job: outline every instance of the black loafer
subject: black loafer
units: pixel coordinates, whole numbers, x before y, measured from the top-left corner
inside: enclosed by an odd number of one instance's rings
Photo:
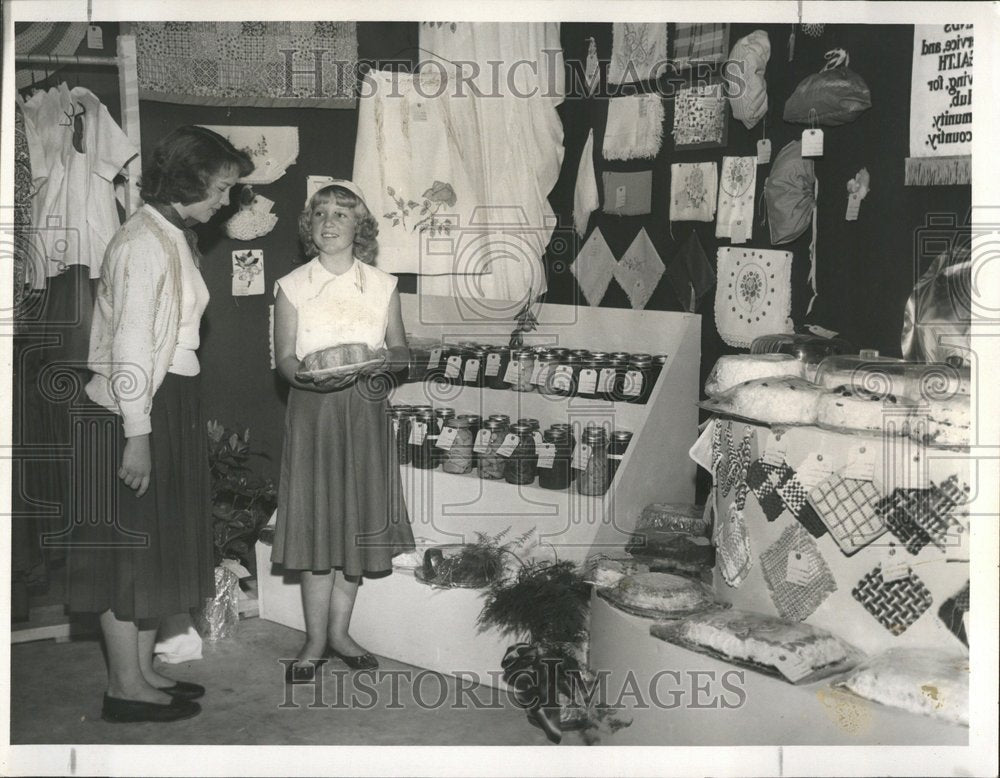
[[[174,685],[167,687],[159,687],[159,690],[168,694],[175,699],[186,700],[194,700],[203,697],[206,690],[203,686],[193,683],[181,681],[177,681]]]
[[[174,698],[167,704],[162,704],[111,697],[105,694],[103,699],[102,716],[103,721],[116,723],[159,722],[170,722],[194,717],[201,712],[201,707],[197,702]]]
[[[315,681],[316,673],[317,668],[321,667],[326,661],[324,658],[317,660],[311,660],[311,664],[296,665],[294,664],[287,666],[285,674],[285,684],[298,684],[311,683]]]
[[[379,664],[377,658],[369,652],[354,656],[344,655],[328,645],[327,652],[328,655],[338,658],[352,670],[373,670],[378,668]]]

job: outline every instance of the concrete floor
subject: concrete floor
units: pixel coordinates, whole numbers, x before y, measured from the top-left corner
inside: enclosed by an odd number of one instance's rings
[[[97,640],[81,638],[64,643],[45,641],[12,645],[11,744],[52,744],[383,745],[544,745],[549,743],[504,694],[484,687],[461,693],[455,680],[388,660],[381,660],[382,677],[360,676],[352,682],[346,668],[336,660],[329,661],[318,706],[312,687],[295,686],[293,700],[287,700],[282,667],[276,659],[294,657],[303,637],[302,633],[255,617],[241,622],[237,638],[203,646],[203,660],[162,667],[165,675],[204,684],[208,689],[199,717],[168,724],[107,724],[100,719],[101,700],[106,680],[105,665]],[[580,745],[579,735],[567,732],[563,744]]]

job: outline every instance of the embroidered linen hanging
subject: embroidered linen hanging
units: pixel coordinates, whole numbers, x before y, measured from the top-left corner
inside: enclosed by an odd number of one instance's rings
[[[719,188],[716,238],[730,238],[733,243],[744,243],[752,236],[756,180],[756,157],[724,157],[722,167]]]
[[[663,23],[614,23],[612,56],[607,81],[612,84],[631,83],[656,79],[667,63],[667,25]]]
[[[709,222],[713,220],[716,211],[718,171],[716,162],[703,162],[701,163],[676,163],[671,165],[671,188],[670,221],[696,221]]]
[[[617,263],[598,226],[593,232],[578,254],[571,266],[571,270],[587,301],[592,306],[598,306],[603,298],[614,274]]]
[[[255,167],[251,173],[237,182],[247,184],[268,184],[282,177],[289,166],[296,162],[299,151],[298,127],[293,126],[275,127],[253,126],[223,126],[199,125],[223,136],[237,148],[247,153]]]
[[[603,144],[603,156],[609,160],[624,160],[656,157],[661,147],[664,116],[662,100],[657,93],[615,98],[609,101],[608,112]]]
[[[767,334],[791,333],[794,326],[789,318],[791,298],[791,273],[792,253],[783,251],[719,247],[717,257],[717,272],[718,276],[715,305],[716,327],[723,340],[730,346],[748,348],[755,337]]]
[[[586,232],[590,216],[599,206],[599,194],[596,181],[596,175],[593,160],[593,129],[588,134],[579,163],[574,193],[574,223],[577,234],[582,238]]]
[[[634,309],[639,310],[643,309],[652,295],[664,272],[665,266],[643,227],[614,269],[614,276],[618,283],[626,293]]]
[[[673,131],[675,147],[685,147],[704,145],[718,145],[723,144],[726,102],[722,96],[722,84],[709,85],[680,89],[675,99]]]

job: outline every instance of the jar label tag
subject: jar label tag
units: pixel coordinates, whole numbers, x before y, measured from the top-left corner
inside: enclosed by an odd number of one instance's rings
[[[428,369],[433,369],[437,367],[440,361],[442,353],[442,348],[435,348],[430,351],[430,354],[428,360]]]
[[[517,361],[512,359],[508,365],[503,379],[506,384],[514,384],[518,383],[520,375],[520,363]]]
[[[623,390],[624,396],[640,396],[643,386],[643,377],[641,371],[635,370],[629,370],[626,372]]]
[[[464,371],[464,381],[469,383],[474,382],[477,380],[480,367],[480,359],[471,358],[467,360]]]
[[[452,448],[458,433],[458,428],[450,426],[446,426],[441,431],[435,445],[443,450],[448,451]]]
[[[553,390],[564,392],[570,392],[572,385],[572,375],[573,371],[571,366],[567,365],[560,365],[555,368],[551,383]]]
[[[409,444],[414,445],[421,445],[426,437],[427,431],[427,426],[425,422],[416,421],[411,426],[409,441]]]
[[[542,445],[544,440],[542,433],[539,431],[532,431],[532,434],[536,449]]]
[[[497,454],[505,458],[509,457],[513,454],[517,447],[519,442],[519,436],[513,433],[508,433],[503,442],[497,450]]]
[[[581,370],[579,381],[579,385],[578,394],[594,394],[597,389],[597,385],[598,375],[596,370],[589,368]]]
[[[556,448],[555,444],[549,443],[541,443],[538,449],[538,462],[537,467],[545,469],[551,469],[554,463],[556,452]]]
[[[600,393],[610,393],[613,388],[616,372],[614,368],[601,368],[598,381],[597,390]]]
[[[485,373],[486,377],[495,377],[499,375],[501,360],[501,355],[497,353],[492,353],[487,355],[487,361]]]
[[[492,435],[492,431],[490,429],[484,428],[477,433],[473,449],[475,453],[482,454],[487,454]]]
[[[585,443],[581,443],[576,446],[572,463],[572,468],[579,470],[585,470],[589,462],[591,455],[591,446]]]
[[[546,367],[540,360],[536,360],[534,364],[531,376],[530,383],[535,385],[543,383],[542,374]]]
[[[454,379],[459,377],[461,369],[462,360],[461,356],[450,356],[447,360],[445,371],[445,379]]]

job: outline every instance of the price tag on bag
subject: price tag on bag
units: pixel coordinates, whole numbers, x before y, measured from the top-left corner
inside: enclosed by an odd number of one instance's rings
[[[442,348],[436,348],[431,350],[428,360],[428,369],[433,369],[437,367],[440,361],[442,353]]]
[[[813,577],[813,570],[811,566],[811,561],[808,556],[799,551],[791,550],[788,555],[786,577],[786,582],[800,586],[805,586],[809,584]]]
[[[462,356],[450,356],[447,360],[445,371],[445,379],[455,379],[459,377],[461,370]]]
[[[586,368],[580,371],[578,391],[579,394],[594,394],[597,390],[598,374],[596,370],[590,368]]]
[[[796,476],[806,490],[810,490],[828,479],[834,472],[827,459],[821,454],[812,453],[808,455],[796,470]]]
[[[758,165],[770,164],[772,154],[771,143],[769,139],[762,139],[757,142],[757,149],[756,156]]]
[[[538,462],[537,467],[545,469],[551,469],[554,463],[556,452],[556,448],[555,444],[549,443],[542,443],[538,449]]]
[[[579,470],[585,470],[589,462],[591,455],[591,447],[587,444],[581,443],[576,446],[573,457],[572,464],[572,468]]]
[[[497,450],[497,454],[505,458],[509,457],[513,454],[517,447],[519,442],[519,437],[515,434],[511,433],[506,435],[503,442]]]
[[[435,443],[435,447],[448,451],[452,448],[458,433],[458,428],[450,426],[446,426],[441,431]]]
[[[418,102],[413,104],[412,113],[413,120],[416,122],[428,122],[428,114],[427,107],[422,103]]]
[[[520,375],[520,362],[513,360],[508,365],[503,380],[506,384],[515,384],[519,381]]]
[[[492,353],[487,355],[487,360],[485,374],[488,377],[494,377],[499,376],[501,360],[501,355],[497,353]]]
[[[632,397],[641,395],[643,385],[643,377],[641,371],[635,370],[628,370],[625,375],[623,390],[623,395]]]
[[[616,372],[614,368],[602,368],[598,379],[597,390],[598,393],[610,393],[613,388]]]
[[[824,138],[822,130],[815,128],[811,128],[803,131],[801,139],[801,156],[804,158],[823,156],[823,142]]]
[[[474,452],[480,454],[487,454],[492,436],[492,431],[484,428],[477,433],[473,448]]]
[[[802,679],[810,675],[813,671],[809,664],[801,658],[787,650],[785,650],[778,654],[776,664],[777,668],[786,679],[793,683]]]
[[[470,359],[466,362],[463,379],[467,383],[472,383],[477,380],[480,366],[480,359]]]
[[[427,433],[427,426],[425,422],[414,422],[411,426],[409,439],[408,442],[411,445],[421,445],[425,440]]]

